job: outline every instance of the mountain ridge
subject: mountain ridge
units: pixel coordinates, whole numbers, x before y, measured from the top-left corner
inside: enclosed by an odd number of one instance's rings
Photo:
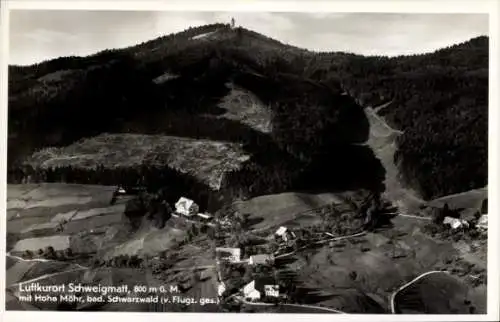
[[[233,137],[228,141],[242,142],[257,154],[271,146],[302,162],[327,165],[321,160],[328,150],[342,151],[350,144],[364,142],[367,138],[366,118],[361,113],[362,107],[379,105],[389,101],[394,103],[380,111],[392,127],[406,133],[397,139],[398,151],[396,158],[406,183],[420,191],[425,198],[437,197],[487,185],[487,97],[488,37],[482,36],[426,54],[392,57],[370,56],[333,52],[314,52],[287,45],[243,28],[230,29],[228,25],[216,24],[194,28],[118,50],[108,50],[86,57],[64,57],[25,67],[9,66],[9,148],[23,138],[32,140],[33,133],[44,133],[47,138],[31,143],[27,142],[26,154],[45,146],[66,146],[79,139],[94,136],[104,132],[129,133],[127,126],[137,127],[131,133],[161,134],[172,135],[172,128],[179,127],[188,119],[206,134],[196,131],[186,137],[217,139]],[[257,133],[236,120],[217,119],[209,124],[202,113],[217,114],[223,113],[218,103],[232,90],[225,85],[229,82],[252,92],[272,114],[273,132],[268,134]],[[178,77],[153,86],[151,80],[168,72]],[[215,31],[221,39],[191,39],[196,35]],[[22,153],[13,148],[9,150],[9,163]],[[159,121],[154,132],[145,119],[149,117]],[[478,156],[474,162],[465,158],[472,153]],[[353,129],[341,125],[358,123]],[[186,131],[174,130],[182,137]],[[444,128],[444,135],[435,135]]]

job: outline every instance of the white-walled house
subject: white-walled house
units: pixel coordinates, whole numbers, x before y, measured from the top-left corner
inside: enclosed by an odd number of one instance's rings
[[[179,214],[190,217],[191,216],[198,214],[199,210],[198,206],[194,201],[184,197],[181,197],[177,203],[175,204],[176,212]]]
[[[261,299],[265,297],[270,297],[279,298],[279,285],[275,284],[275,280],[269,277],[262,277],[256,279],[249,283],[242,289],[244,297],[247,301],[256,301]]]
[[[294,238],[295,238],[295,234],[285,226],[282,226],[278,228],[279,229],[275,232],[275,236],[286,242]]]
[[[488,214],[483,214],[479,219],[476,225],[477,228],[481,230],[487,230],[488,228]]]
[[[246,285],[243,289],[243,293],[246,300],[257,300],[261,298],[261,293],[256,289],[256,285],[255,280]]]
[[[222,283],[219,283],[218,288],[218,296],[222,296],[226,289],[225,283],[224,282],[220,282]]]
[[[249,265],[260,265],[273,264],[274,262],[274,256],[269,254],[257,254],[259,255],[254,255],[250,256],[248,261]]]
[[[470,227],[469,226],[469,223],[466,221],[461,219],[450,217],[449,218],[448,216],[444,218],[443,223],[443,224],[448,225],[453,229],[466,228]]]
[[[279,297],[279,285],[273,284],[271,285],[264,285],[264,287],[265,295],[269,297]]]

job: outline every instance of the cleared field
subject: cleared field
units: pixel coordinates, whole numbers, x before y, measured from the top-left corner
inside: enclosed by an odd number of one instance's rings
[[[75,220],[80,220],[92,217],[97,216],[114,213],[123,213],[125,209],[125,204],[117,204],[112,206],[100,208],[95,208],[87,210],[78,211],[74,216],[72,219]]]
[[[27,272],[29,272],[31,268],[37,264],[36,262],[17,261],[17,263],[10,267],[6,269],[6,285],[8,285],[19,282],[23,279]]]
[[[7,199],[9,200],[17,198],[27,200],[34,200],[41,201],[48,199],[57,198],[63,195],[69,197],[80,197],[101,195],[104,198],[111,197],[115,186],[89,185],[72,184],[60,183],[41,183],[37,184],[8,184]]]
[[[83,231],[83,232],[100,229],[104,227],[120,226],[124,226],[124,221],[123,214],[116,212],[117,213],[112,213],[93,217],[79,220],[73,220],[65,225],[64,232],[70,234],[76,234]]]
[[[405,225],[396,222],[394,229],[369,233],[363,236],[330,243],[319,248],[300,251],[288,260],[284,270],[292,273],[301,287],[309,290],[305,298],[312,304],[323,305],[349,313],[374,313],[389,312],[390,305],[389,300],[391,294],[402,285],[423,273],[433,270],[445,268],[453,269],[451,263],[461,256],[452,243],[436,241],[420,232],[421,221],[404,218],[396,218],[401,221],[405,221]],[[459,297],[466,292],[473,294],[478,303],[474,304],[479,308],[484,306],[485,293],[478,288],[462,282],[465,291],[459,290]],[[450,314],[454,313],[448,306],[444,306],[443,310]],[[428,292],[438,292],[433,289]],[[428,296],[426,291],[422,296]]]
[[[147,164],[159,166],[168,166],[181,172],[190,174],[215,189],[220,188],[220,181],[224,172],[239,169],[242,163],[251,157],[244,152],[240,144],[207,140],[199,140],[168,136],[133,134],[103,134],[89,139],[84,139],[71,145],[60,148],[47,148],[34,153],[30,159],[30,163],[43,168],[63,166],[69,166],[83,168],[93,168],[100,164],[109,168],[137,166],[143,164]]]
[[[474,298],[469,296],[470,289],[467,285],[450,274],[440,273],[434,273],[426,276],[405,288],[396,294],[394,300],[397,313],[406,314],[456,314],[487,313],[478,311]],[[473,312],[470,311],[473,306]]]
[[[178,229],[168,227],[161,230],[153,231],[144,237],[142,252],[148,255],[154,255],[160,252],[170,249],[172,246],[177,244],[184,239],[186,235],[186,231]]]
[[[487,187],[479,189],[476,189],[435,199],[427,203],[428,206],[442,208],[446,203],[452,209],[456,209],[460,210],[461,218],[467,219],[471,219],[477,211],[481,212],[482,201],[488,198],[488,192]]]
[[[13,274],[12,278],[18,280],[13,284],[24,282],[35,279],[45,280],[44,279],[45,276],[57,275],[64,272],[79,269],[79,267],[70,263],[55,261],[46,261],[44,262],[30,262],[24,262],[29,268],[24,271],[23,276],[18,275],[16,276],[14,270],[11,274],[8,270],[5,275]],[[7,287],[12,286],[12,284],[7,284]]]
[[[10,184],[8,185],[7,194],[7,200],[19,198],[31,191],[39,187],[40,187],[41,184]]]
[[[75,241],[83,237],[72,235],[89,232],[94,229],[121,224],[123,220],[122,216],[125,205],[123,201],[113,206],[108,205],[115,187],[106,186],[63,184],[54,183],[53,184],[21,185],[8,185],[8,200],[15,209],[10,209],[10,215],[7,222],[7,231],[10,237],[8,241],[7,249],[16,252],[21,252],[28,249],[35,252],[51,245],[56,250],[63,249],[69,245],[73,246],[78,245],[77,249],[95,249],[94,245],[101,245],[96,236],[88,247],[82,247]],[[18,208],[22,205],[28,208]],[[58,230],[63,226],[63,232]]]
[[[123,255],[134,256],[132,255],[145,256],[154,256],[161,252],[168,250],[177,244],[185,238],[186,231],[167,226],[162,229],[149,229],[143,232],[139,231],[133,235],[131,235],[125,240],[116,240],[116,244],[107,243],[103,243],[100,257],[106,259],[110,259],[117,256]]]
[[[270,133],[272,130],[272,116],[270,111],[258,97],[249,91],[231,84],[232,89],[229,94],[222,98],[221,102],[218,106],[227,110],[227,112],[217,117],[225,118],[238,121],[264,133]]]
[[[70,247],[70,236],[59,235],[57,236],[53,236],[34,238],[30,238],[21,240],[17,242],[13,249],[13,252],[23,252],[27,250],[34,251],[40,249],[44,249],[50,246],[54,248],[54,250],[64,250]]]
[[[53,221],[49,222],[38,224],[33,225],[21,231],[21,234],[26,234],[26,233],[38,231],[43,230],[53,230],[57,228],[59,224],[58,222],[51,222]]]
[[[79,210],[72,210],[72,211],[61,213],[56,214],[51,220],[51,222],[55,222],[57,223],[65,221],[68,221],[72,219],[78,211]]]
[[[304,212],[334,203],[342,204],[342,201],[337,194],[331,193],[316,194],[298,193],[283,193],[279,194],[261,196],[244,201],[235,202],[233,205],[235,210],[243,214],[249,214],[251,219],[257,223],[252,228],[257,229],[267,227],[271,228],[285,224],[300,225],[301,221],[310,222],[319,219],[314,216],[303,214]]]

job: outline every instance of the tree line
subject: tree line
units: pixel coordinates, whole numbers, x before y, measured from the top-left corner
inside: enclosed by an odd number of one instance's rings
[[[44,168],[40,167],[34,167],[26,163],[25,165],[8,169],[7,178],[9,183],[21,183],[54,182],[82,184],[111,185],[120,185],[126,187],[145,187],[147,191],[156,193],[161,189],[163,195],[166,201],[170,204],[175,204],[181,195],[182,196],[195,200],[202,210],[212,211],[219,208],[222,200],[219,192],[213,190],[205,184],[200,182],[195,178],[168,167],[161,167],[143,164],[142,166],[134,167],[119,167],[113,168],[105,167],[101,165],[93,168],[86,168],[66,166]]]

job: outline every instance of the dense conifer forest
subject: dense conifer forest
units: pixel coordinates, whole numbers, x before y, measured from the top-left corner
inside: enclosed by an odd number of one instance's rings
[[[8,147],[9,181],[22,181],[21,162],[35,150],[48,146],[63,146],[85,137],[90,137],[103,132],[161,134],[185,137],[241,142],[253,157],[239,170],[226,175],[220,192],[214,197],[201,197],[207,206],[210,198],[250,196],[296,189],[312,189],[314,180],[322,178],[321,189],[382,189],[383,168],[370,150],[359,146],[368,138],[368,123],[362,108],[390,103],[378,112],[395,128],[404,132],[398,139],[396,159],[405,183],[415,189],[425,198],[433,198],[487,185],[488,38],[481,37],[427,54],[397,57],[368,57],[346,53],[317,53],[290,46],[243,28],[230,29],[228,25],[214,24],[191,29],[124,49],[104,51],[88,57],[63,57],[34,65],[9,67],[9,143]],[[273,133],[265,134],[233,120],[205,117],[223,113],[216,103],[229,92],[229,82],[247,89],[259,97],[272,113]],[[45,170],[37,176],[49,180],[89,183],[115,184],[124,180],[136,182],[141,170],[123,177],[110,175],[103,169],[79,175],[77,169]],[[182,175],[172,170],[150,170],[149,181],[142,182],[155,187]],[[211,190],[189,179],[177,179],[186,190]],[[218,36],[194,42],[190,37],[211,32]],[[168,82],[155,82],[151,80],[166,74],[174,76]]]

